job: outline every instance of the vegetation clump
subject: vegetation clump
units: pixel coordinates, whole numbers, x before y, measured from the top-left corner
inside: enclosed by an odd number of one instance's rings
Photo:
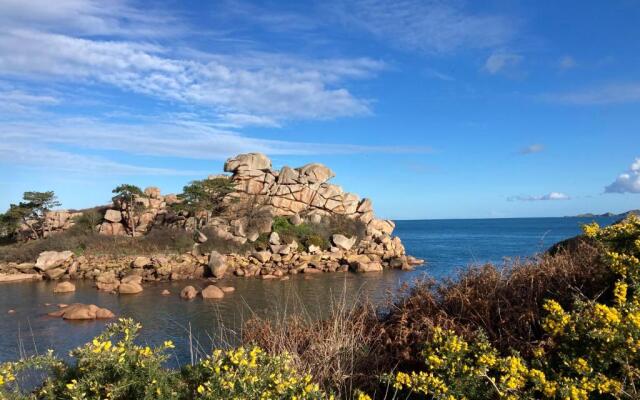
[[[0,398],[20,400],[35,399],[111,399],[115,400],[164,399],[186,400],[193,399],[296,399],[305,400],[329,398],[312,379],[311,375],[293,369],[288,355],[271,356],[258,347],[241,347],[225,351],[215,350],[212,355],[194,365],[178,370],[168,369],[164,365],[168,358],[168,351],[175,347],[170,340],[157,347],[143,346],[136,343],[141,326],[130,319],[121,319],[118,323],[109,325],[106,331],[87,344],[74,350],[69,354],[74,361],[63,361],[50,352],[43,356],[36,356],[16,362],[0,364]],[[45,372],[44,381],[32,392],[24,393],[21,389],[21,373],[37,370]]]

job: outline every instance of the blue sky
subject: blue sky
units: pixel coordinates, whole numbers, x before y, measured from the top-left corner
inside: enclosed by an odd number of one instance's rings
[[[0,208],[5,208],[27,190],[54,190],[66,208],[80,208],[109,202],[112,188],[123,182],[160,187],[164,193],[179,192],[184,183],[220,171],[227,156],[258,150],[270,156],[276,166],[299,166],[312,161],[324,162],[337,172],[334,182],[353,192],[372,198],[378,215],[391,218],[466,218],[560,216],[586,212],[623,211],[640,207],[640,5],[635,1],[469,1],[367,0],[302,2],[200,1],[123,1],[71,0],[44,1],[0,0]]]

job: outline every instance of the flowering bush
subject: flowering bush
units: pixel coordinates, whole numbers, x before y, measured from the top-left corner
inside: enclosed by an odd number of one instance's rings
[[[548,336],[527,359],[514,352],[503,356],[498,353],[481,333],[472,341],[466,341],[454,332],[435,328],[433,340],[425,345],[424,354],[425,370],[411,373],[399,372],[387,378],[397,390],[404,390],[436,399],[480,399],[495,398],[514,399],[533,398],[578,400],[609,398],[639,398],[640,389],[636,387],[640,376],[640,219],[632,215],[622,222],[605,228],[592,224],[584,227],[585,235],[596,240],[602,245],[609,264],[618,277],[612,288],[598,301],[576,300],[572,310],[566,310],[555,300],[547,300],[543,307],[547,314],[540,323]]]
[[[198,364],[180,371],[164,368],[168,350],[174,347],[170,340],[158,347],[141,346],[134,343],[142,326],[129,319],[121,319],[118,323],[109,325],[106,331],[87,344],[72,351],[70,355],[75,359],[75,363],[66,363],[57,358],[50,352],[46,355],[0,365],[0,399],[68,399],[73,400],[88,399],[220,399],[224,398],[243,399],[323,399],[327,397],[311,379],[311,375],[299,373],[290,366],[290,359],[286,354],[271,357],[258,347],[250,349],[242,347],[224,352],[218,349],[209,357]],[[43,383],[34,392],[24,395],[18,389],[18,376],[20,372],[35,369],[45,370],[49,373]]]
[[[255,399],[322,399],[327,397],[312,380],[311,375],[307,374],[301,375],[291,367],[291,359],[286,353],[278,356],[270,356],[258,347],[249,348],[241,347],[227,351],[215,350],[212,355],[195,366],[187,368],[185,372],[186,380],[189,385],[192,398],[199,399],[222,399],[229,398],[250,400]]]

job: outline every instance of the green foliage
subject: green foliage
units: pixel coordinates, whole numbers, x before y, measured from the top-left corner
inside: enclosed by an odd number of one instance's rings
[[[73,360],[68,362],[60,360],[51,353],[19,361],[0,364],[0,399],[74,399],[106,399],[121,400],[144,399],[218,399],[229,398],[251,400],[259,398],[270,399],[321,399],[327,397],[312,380],[310,375],[298,373],[291,365],[288,355],[270,356],[258,347],[250,349],[242,347],[226,351],[216,350],[213,355],[193,366],[186,367],[181,371],[168,369],[164,365],[168,357],[167,352],[175,346],[169,341],[158,347],[141,346],[135,343],[141,326],[130,319],[120,319],[118,323],[109,325],[106,331],[87,344],[72,351],[70,355]],[[43,383],[31,393],[21,393],[17,384],[20,373],[39,369],[47,373]]]
[[[198,214],[203,211],[208,212],[219,213],[224,209],[223,198],[234,190],[234,184],[227,178],[218,177],[220,178],[197,180],[193,181],[188,185],[184,186],[183,192],[177,196],[181,201],[173,206],[176,211],[185,211],[198,218]]]
[[[103,218],[102,213],[95,209],[90,209],[85,211],[80,215],[74,218],[74,225],[71,229],[81,232],[85,232],[87,233],[96,231],[96,227],[101,223]]]
[[[24,224],[29,227],[35,237],[39,239],[43,235],[42,231],[45,213],[55,207],[59,207],[61,204],[57,199],[53,191],[40,192],[32,191],[23,193],[23,201],[18,204],[11,204],[9,208],[5,213],[0,215],[0,235],[5,237],[14,235],[20,224]]]
[[[146,206],[141,202],[135,200],[138,198],[144,198],[148,196],[137,186],[130,184],[121,184],[111,191],[116,195],[112,198],[114,202],[121,201],[126,204],[127,220],[129,231],[131,236],[135,236],[136,224],[135,215],[144,212]]]

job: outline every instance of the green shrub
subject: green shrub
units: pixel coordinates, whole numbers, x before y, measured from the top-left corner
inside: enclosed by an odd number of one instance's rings
[[[213,355],[192,366],[186,367],[181,371],[169,369],[164,365],[168,358],[167,351],[174,347],[171,340],[156,348],[135,344],[141,327],[130,319],[120,319],[118,323],[109,325],[106,331],[87,344],[72,351],[70,355],[73,360],[67,362],[55,357],[51,351],[46,356],[36,356],[20,361],[0,364],[0,399],[70,399],[96,399],[131,400],[174,399],[178,400],[203,399],[323,399],[327,397],[312,380],[310,375],[294,370],[289,355],[270,356],[258,347],[248,348],[242,347],[226,351],[214,350]],[[31,393],[21,393],[18,383],[21,373],[26,373],[39,369],[45,373],[44,381]]]
[[[612,286],[607,288],[610,294],[596,299],[578,298],[567,309],[554,299],[548,299],[544,304],[545,315],[540,322],[546,335],[530,356],[522,356],[515,351],[501,356],[482,333],[472,340],[466,340],[453,331],[435,327],[432,339],[425,344],[423,354],[424,367],[418,371],[396,373],[388,378],[396,389],[423,394],[430,399],[466,398],[470,400],[492,398],[519,399],[525,398],[548,399],[570,399],[639,398],[640,366],[640,218],[631,216],[620,223],[601,229],[596,223],[584,227],[585,234],[602,246],[608,265],[617,276]]]

